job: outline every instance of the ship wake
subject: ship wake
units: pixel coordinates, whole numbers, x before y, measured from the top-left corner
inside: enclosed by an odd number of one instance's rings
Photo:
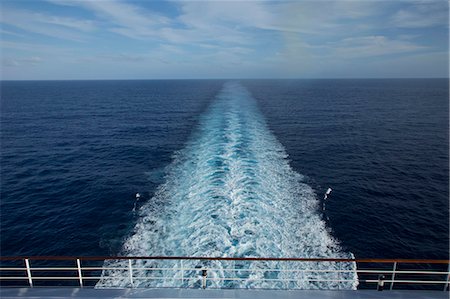
[[[290,167],[285,149],[269,129],[251,94],[239,83],[231,82],[225,84],[208,109],[201,117],[198,129],[194,132],[185,148],[175,154],[174,161],[168,167],[164,183],[158,187],[157,194],[138,210],[140,216],[133,233],[124,243],[123,254],[131,256],[261,257],[349,258],[353,258],[352,254],[344,251],[330,234],[319,212],[319,203],[313,189],[303,181],[303,176]],[[356,289],[357,279],[354,263],[306,263],[299,265],[292,262],[273,262],[183,261],[185,268],[209,267],[208,277],[219,279],[208,282],[211,286],[223,288],[272,288],[331,289],[335,288]],[[104,271],[96,287],[130,287],[131,283],[126,270],[113,269],[128,267],[128,262],[111,261],[106,264],[111,269]],[[153,279],[135,279],[133,287],[200,287],[198,280]],[[179,262],[169,261],[142,260],[132,262],[132,268],[163,268],[168,269],[179,267]],[[243,280],[221,280],[232,267],[241,269],[237,275]],[[308,272],[309,278],[304,273],[293,271],[272,271],[276,269],[290,270],[294,267],[317,270],[317,272]],[[324,271],[324,269],[349,270],[338,274],[340,279],[348,281],[335,282],[337,274]],[[134,270],[135,277],[145,277],[150,275],[147,270]],[[182,274],[161,270],[161,276],[177,277]],[[317,282],[315,278],[328,281]]]

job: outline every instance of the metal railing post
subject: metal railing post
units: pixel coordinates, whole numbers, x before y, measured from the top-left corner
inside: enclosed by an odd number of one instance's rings
[[[283,272],[282,267],[280,264],[281,268],[280,266],[280,271],[278,272],[278,276],[279,278],[280,274],[283,276],[284,276],[282,270]],[[290,281],[286,281],[285,284],[285,289],[287,290],[289,289],[289,285]],[[263,274],[264,276],[264,271]],[[287,261],[286,263],[288,263]]]
[[[391,280],[392,280],[390,287],[390,290],[393,290],[394,283],[395,277],[397,266],[397,262],[394,262],[393,268],[393,272],[391,276]]]
[[[237,277],[237,272],[238,272],[236,268],[236,260],[233,260],[232,263],[232,272],[231,277]],[[236,282],[239,284],[240,284],[240,282]]]
[[[384,281],[385,277],[384,275],[380,275],[378,276],[377,291],[383,291],[384,287]]]
[[[83,287],[83,281],[81,267],[81,263],[80,259],[77,259],[76,261],[77,263],[78,273],[80,285],[80,287]]]
[[[446,291],[449,286],[450,280],[449,282],[450,278],[450,263],[448,266],[447,272],[448,271],[447,277],[446,280],[446,284],[445,282],[444,287],[443,291]]]
[[[131,259],[128,259],[129,276],[130,282],[132,288],[134,287],[133,276],[133,272]]]
[[[181,274],[181,287],[183,287],[184,283],[184,273],[183,260],[180,260]]]
[[[302,268],[301,274],[301,276],[302,288],[304,284],[305,286],[306,280],[305,273],[304,268],[305,270],[304,265],[300,266],[302,267],[301,270]]]
[[[202,288],[205,289],[206,287],[207,270],[208,269],[202,269]]]
[[[338,262],[339,267],[338,268],[339,272],[338,270],[338,276],[337,274],[338,278],[338,282],[337,287],[338,285],[338,290],[340,290],[340,286],[341,272],[340,273],[341,269],[341,264],[342,263]]]
[[[31,287],[33,287],[33,283],[31,274],[31,270],[30,266],[29,259],[25,259],[26,271],[27,271],[28,279],[30,286]]]

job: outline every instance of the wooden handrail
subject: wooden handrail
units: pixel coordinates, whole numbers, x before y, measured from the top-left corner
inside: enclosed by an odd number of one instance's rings
[[[0,257],[0,261],[7,261],[28,259],[31,260],[74,260],[78,259],[86,261],[99,260],[146,260],[210,260],[233,261],[293,261],[316,262],[345,262],[368,263],[404,263],[427,264],[450,264],[450,260],[440,259],[371,259],[367,258],[359,259],[325,258],[274,258],[270,257],[266,258],[252,257],[199,257],[174,256],[9,256],[5,257]]]

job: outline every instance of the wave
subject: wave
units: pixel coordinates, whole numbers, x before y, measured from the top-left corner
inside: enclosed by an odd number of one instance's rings
[[[174,160],[168,168],[164,183],[158,187],[154,197],[139,209],[140,216],[133,233],[124,243],[123,254],[131,256],[262,257],[352,258],[352,253],[344,252],[337,241],[330,234],[319,212],[319,202],[312,188],[303,181],[303,176],[290,167],[285,149],[271,132],[253,97],[243,86],[236,82],[228,82],[200,118],[199,126],[185,147],[175,154]],[[355,289],[357,284],[357,275],[353,272],[341,273],[341,279],[348,279],[348,282],[316,282],[313,278],[336,279],[336,273],[310,272],[309,280],[297,272],[264,271],[260,269],[293,268],[293,263],[269,262],[221,262],[184,261],[184,267],[205,267],[217,269],[208,273],[208,277],[228,277],[227,269],[231,267],[244,269],[239,275],[245,281],[211,281],[213,287],[234,287],[247,288],[260,287],[271,288],[286,287],[286,285],[269,279],[291,279],[292,288],[310,289],[336,288]],[[120,261],[111,261],[106,264],[111,269],[104,271],[96,287],[130,287],[127,271],[113,268],[129,266]],[[199,281],[163,280],[149,280],[141,279],[134,282],[134,287],[163,287],[198,286]],[[295,267],[317,270],[338,269],[355,270],[355,263],[305,263]],[[175,268],[175,261],[141,261],[133,261],[133,268],[152,267]],[[135,270],[134,275],[144,277],[149,274],[144,270]],[[251,280],[258,278],[270,278],[266,281]],[[169,276],[177,275],[171,271]]]

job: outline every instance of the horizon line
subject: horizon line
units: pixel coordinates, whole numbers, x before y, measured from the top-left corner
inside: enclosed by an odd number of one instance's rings
[[[352,77],[338,78],[334,77],[316,78],[142,78],[138,79],[134,78],[125,79],[121,78],[108,79],[104,78],[86,79],[0,79],[0,82],[9,81],[171,81],[169,80],[177,81],[184,80],[188,81],[203,80],[386,80],[386,79],[390,80],[421,79],[450,79],[450,76],[446,77]]]

